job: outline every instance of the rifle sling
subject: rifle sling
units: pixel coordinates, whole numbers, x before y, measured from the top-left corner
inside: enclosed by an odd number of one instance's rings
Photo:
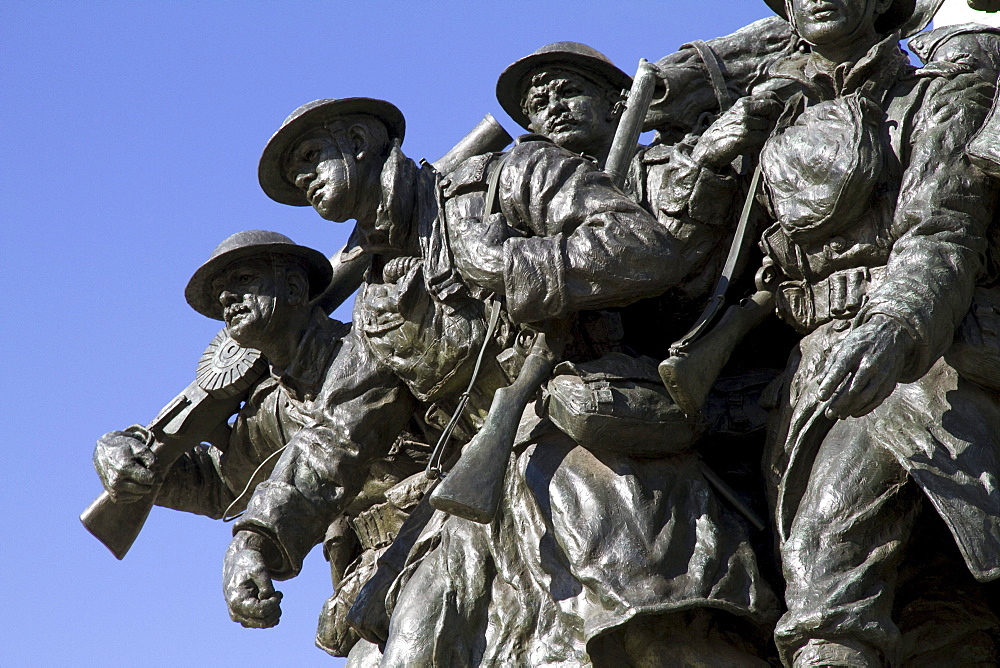
[[[488,325],[481,348],[477,357],[467,389],[460,396],[458,403],[450,419],[438,440],[430,457],[424,474],[431,480],[441,477],[441,462],[444,450],[450,440],[451,436],[469,401],[487,348],[492,340],[499,320],[501,302],[491,295],[486,301],[490,308]]]
[[[723,71],[723,65],[715,51],[704,40],[696,40],[687,44],[696,51],[703,62],[709,75],[709,79],[715,93],[720,109],[720,113],[723,113],[731,107],[734,101],[728,89]]]
[[[680,339],[670,346],[671,355],[680,353],[701,336],[716,319],[725,304],[726,293],[736,270],[743,261],[747,249],[749,230],[749,223],[761,178],[761,165],[757,163],[736,230],[721,274],[716,284],[708,304],[703,312],[692,328]]]

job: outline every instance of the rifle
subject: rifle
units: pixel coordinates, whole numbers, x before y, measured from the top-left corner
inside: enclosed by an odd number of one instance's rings
[[[533,331],[527,328],[523,331],[533,337],[527,357],[515,381],[510,386],[496,390],[484,426],[463,449],[459,459],[430,495],[429,502],[436,509],[479,523],[489,523],[495,517],[503,490],[506,473],[518,426],[525,408],[551,374],[557,358],[554,348],[560,349],[562,337],[549,330],[554,341],[549,342],[545,331]],[[655,67],[642,58],[627,98],[626,107],[619,122],[605,168],[618,188],[623,186],[652,96],[655,83]],[[487,206],[486,215],[491,214],[492,200]],[[495,183],[490,183],[490,191],[496,191]],[[499,176],[499,167],[494,173],[494,178]]]
[[[630,164],[636,152],[637,143],[653,96],[657,77],[657,68],[645,59],[640,59],[631,89],[627,94],[625,107],[615,134],[604,169],[616,186],[620,189],[624,186]]]
[[[480,523],[489,523],[495,517],[503,490],[506,471],[522,414],[525,408],[551,373],[555,363],[555,356],[549,346],[544,332],[537,332],[521,370],[513,383],[496,391],[489,412],[482,428],[464,448],[460,459],[431,494],[429,502],[436,509]]]
[[[447,174],[468,158],[486,153],[501,151],[513,141],[512,137],[507,132],[491,114],[487,113],[483,119],[461,140],[443,156],[431,164],[434,169],[443,174]]]
[[[230,336],[226,328],[216,335],[200,359],[195,380],[161,410],[157,417],[145,427],[137,425],[126,430],[144,440],[155,455],[154,472],[162,477],[185,452],[204,441],[224,447],[229,437],[228,419],[237,412],[253,385],[268,366],[258,350],[240,347]],[[84,526],[120,560],[125,556],[143,527],[156,498],[160,485],[156,485],[150,493],[133,502],[121,503],[114,501],[106,490],[79,516]]]
[[[759,163],[755,169],[750,188],[722,273],[716,284],[708,304],[696,323],[682,338],[671,345],[669,357],[660,363],[658,371],[671,397],[686,415],[692,416],[699,412],[719,374],[744,336],[774,311],[774,290],[778,274],[774,266],[766,265],[759,270],[756,277],[757,291],[739,304],[728,307],[711,330],[725,304],[726,295],[733,276],[745,262],[752,231],[749,223],[761,175]]]

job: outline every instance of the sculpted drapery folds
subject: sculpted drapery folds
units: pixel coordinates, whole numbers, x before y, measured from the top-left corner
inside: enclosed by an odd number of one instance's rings
[[[641,662],[670,649],[687,660],[739,664],[756,662],[755,624],[765,624],[774,611],[770,592],[761,580],[744,524],[708,484],[691,445],[701,430],[697,419],[685,421],[677,408],[669,437],[628,441],[598,444],[567,424],[565,413],[551,419],[531,408],[524,417],[497,519],[485,526],[453,516],[424,534],[412,552],[405,579],[398,584],[383,665],[435,662],[476,665]],[[613,322],[602,331],[621,331],[619,314],[586,310],[629,303],[651,280],[639,256],[648,253],[635,231],[581,226],[580,212],[601,211],[607,180],[587,162],[565,160],[564,153],[528,136],[497,162],[498,211],[488,224],[466,220],[460,222],[469,232],[452,237],[456,266],[463,276],[503,295],[513,318],[530,321],[574,316],[586,341],[595,322]],[[591,155],[607,154],[608,135],[588,122],[611,108],[624,75],[587,46],[557,42],[513,64],[498,81],[498,100],[528,130],[549,133],[557,144],[572,136],[573,146]],[[689,239],[730,234],[724,221],[693,218],[714,210],[711,204],[695,198],[719,197],[719,216],[731,217],[723,202],[733,199],[736,182],[695,166],[685,154],[669,165],[670,146],[662,146],[656,163],[635,158],[645,205],[657,213],[661,229],[677,250],[674,281],[660,286],[681,288],[708,252]],[[549,390],[551,403],[573,373],[631,382],[652,371],[651,359],[622,354],[630,341],[627,329],[603,349],[594,349],[558,368]],[[691,290],[692,300],[705,299],[705,285]],[[454,636],[434,633],[441,626],[462,630]],[[737,627],[747,635],[738,641],[727,635]],[[590,132],[570,133],[569,128],[589,127]],[[532,191],[558,195],[540,200]],[[677,234],[684,227],[709,229]]]
[[[381,282],[369,279],[356,308],[355,325],[373,351],[402,378],[411,392],[426,401],[434,369],[409,365],[399,341],[383,335],[394,319],[402,332],[420,317],[413,311],[402,313],[403,295],[422,288],[446,303],[460,291],[459,279],[481,295],[491,291],[503,297],[511,321],[531,322],[630,302],[662,292],[689,272],[669,226],[659,224],[629,199],[618,193],[593,163],[537,137],[527,137],[505,155],[474,158],[437,184],[395,152],[382,170],[380,215],[359,225],[356,235],[361,249],[388,257]],[[623,475],[638,495],[649,489],[672,488],[678,492],[660,499],[636,540],[649,541],[665,527],[663,512],[691,518],[714,518],[693,533],[706,555],[684,552],[693,546],[670,529],[656,540],[666,547],[647,556],[649,576],[662,583],[654,587],[608,582],[617,596],[627,597],[634,588],[647,591],[634,604],[621,608],[606,602],[603,615],[589,608],[559,613],[548,633],[535,633],[530,618],[553,614],[555,602],[541,589],[521,600],[525,612],[506,628],[511,637],[485,650],[495,660],[557,659],[584,660],[588,639],[641,613],[657,613],[703,605],[764,621],[772,608],[745,538],[745,529],[731,510],[718,504],[690,454],[681,459],[648,466],[651,481],[638,472]],[[293,568],[276,563],[270,572],[278,576],[290,575],[317,536],[321,522],[308,519],[329,513],[341,492],[329,469],[331,443],[350,447],[350,432],[319,442],[299,443],[278,465],[270,480],[260,487],[237,528],[268,535]],[[532,102],[525,96],[526,117],[553,132],[556,140],[593,153],[604,152],[612,126],[612,99],[593,95],[594,82],[564,65],[531,80]],[[422,646],[398,642],[409,633],[390,635],[385,661],[410,660],[459,636],[420,639]],[[329,185],[316,186],[320,166],[289,167],[285,181],[297,184],[322,215],[325,211],[316,195]],[[620,346],[620,337],[595,342],[593,319],[578,319],[583,361]],[[678,564],[708,557],[718,565],[683,587],[664,573],[686,568]],[[433,629],[417,600],[398,605],[393,624],[415,618],[425,633]],[[486,217],[483,206],[490,174],[496,176],[499,219]],[[441,547],[417,567],[417,582],[428,571],[449,587],[456,585],[434,572],[433,559],[449,553]],[[455,258],[456,276],[434,254],[441,239],[448,239]],[[538,501],[512,493],[510,518],[525,512]],[[407,268],[424,272],[398,280],[398,259],[407,256],[414,258]],[[512,565],[528,556],[511,549],[491,557]],[[492,608],[473,599],[463,602],[482,615]],[[618,468],[637,466],[625,452],[616,459]],[[457,661],[474,660],[462,647],[452,646]],[[535,566],[553,565],[566,557],[552,554]],[[346,421],[360,406],[346,406],[338,402]],[[413,406],[395,400],[392,410],[413,410]],[[413,584],[400,595],[414,590],[416,598],[428,598]],[[590,492],[599,498],[603,486],[598,480]],[[616,467],[606,461],[595,465],[610,472]],[[607,547],[615,540],[594,534]],[[443,205],[431,196],[438,186]],[[382,564],[392,573],[400,564]],[[467,549],[469,540],[453,539]],[[358,611],[356,622],[368,620]],[[569,442],[573,452],[586,453]]]
[[[475,160],[440,183],[432,170],[419,168],[393,147],[381,161],[381,170],[374,182],[357,179],[355,187],[377,189],[379,204],[374,216],[361,215],[355,237],[361,250],[375,254],[373,268],[356,304],[353,331],[344,339],[343,380],[329,395],[317,399],[327,407],[326,422],[290,444],[268,481],[258,486],[244,516],[236,523],[237,533],[227,561],[227,572],[240,576],[240,565],[255,549],[249,537],[264,538],[277,556],[267,570],[272,577],[290,577],[299,570],[302,557],[318,541],[328,519],[340,510],[368,456],[385,450],[403,424],[413,413],[423,416],[433,403],[447,409],[447,399],[468,381],[472,356],[484,339],[482,302],[470,298],[471,291],[486,294],[472,282],[466,290],[451,269],[444,235],[461,231],[462,216],[481,214],[486,192],[484,172]],[[656,293],[678,277],[672,240],[644,210],[613,188],[590,161],[537,138],[517,144],[506,159],[520,175],[514,183],[499,183],[502,206],[518,206],[528,224],[544,231],[559,223],[567,239],[546,239],[548,246],[518,244],[532,238],[522,236],[503,249],[506,266],[522,268],[509,281],[517,293],[505,294],[508,312],[524,319],[560,316],[571,310],[628,302]],[[336,201],[324,202],[322,192],[338,193],[332,170],[321,161],[353,159],[338,149],[335,158],[331,141],[303,167],[293,164],[284,175],[285,183],[296,183],[320,213],[338,211]],[[471,434],[498,382],[509,382],[497,362],[490,362],[505,345],[488,356],[469,409],[473,422],[464,429]],[[574,249],[612,248],[619,244],[633,249],[627,260],[650,268],[642,284],[625,270],[625,259],[609,253],[600,274],[579,259],[584,255]],[[245,587],[229,587],[231,609],[254,624],[252,612],[258,605]],[[335,101],[312,106],[328,111],[324,123],[338,117]],[[294,120],[287,123],[272,143],[297,129]],[[268,168],[262,160],[262,183],[271,194]],[[454,348],[442,347],[443,336],[452,337]],[[508,338],[513,331],[508,325],[498,338]],[[432,436],[441,425],[425,425]],[[346,165],[341,171],[369,169]],[[369,155],[380,155],[377,148],[368,147]],[[339,373],[339,362],[330,373]]]
[[[157,475],[163,478],[155,490],[157,505],[217,518],[242,512],[255,485],[266,479],[285,446],[326,420],[316,399],[329,391],[336,359],[343,354],[341,343],[350,327],[329,318],[321,308],[309,303],[323,292],[331,280],[330,262],[319,252],[293,244],[288,238],[274,232],[246,231],[224,240],[190,281],[186,294],[191,305],[206,316],[226,321],[227,330],[239,344],[265,352],[270,372],[252,386],[225,442],[196,447],[185,453],[165,472],[151,449],[134,434],[114,431],[101,438],[94,452],[95,465],[108,491],[123,504],[153,492]],[[421,452],[405,443],[382,455],[354,493],[348,512],[352,518],[386,503],[384,492],[420,468]],[[331,560],[333,579],[341,581],[355,569],[346,570],[356,541],[347,523],[335,520],[324,528],[329,542],[346,545],[346,553]],[[272,623],[277,621],[277,598],[261,585],[262,618]]]

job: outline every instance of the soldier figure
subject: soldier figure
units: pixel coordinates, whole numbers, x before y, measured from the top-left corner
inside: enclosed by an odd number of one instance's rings
[[[771,633],[784,666],[988,663],[999,654],[1000,623],[981,586],[1000,577],[1000,372],[1000,246],[997,228],[996,146],[970,144],[992,106],[999,61],[995,32],[968,25],[929,33],[911,42],[928,66],[912,68],[897,41],[924,28],[943,0],[764,0],[779,16],[710,43],[695,42],[659,62],[662,92],[646,119],[658,142],[637,149],[622,190],[601,170],[613,145],[620,94],[631,79],[600,52],[572,41],[550,44],[508,66],[496,83],[499,103],[527,131],[508,152],[473,156],[444,175],[403,155],[404,118],[392,103],[366,98],[316,100],[295,110],[268,142],[259,163],[260,185],[275,202],[313,208],[325,221],[357,221],[343,258],[372,258],[349,326],[330,319],[319,301],[335,270],[323,255],[270,231],[241,232],[223,241],[189,281],[185,298],[199,313],[224,322],[235,342],[260,350],[270,367],[240,410],[227,443],[195,447],[160,475],[153,449],[133,432],[112,432],[99,439],[93,462],[116,504],[154,496],[159,505],[218,518],[241,511],[224,561],[224,591],[232,620],[259,629],[279,623],[281,595],[272,582],[296,576],[311,548],[324,543],[336,587],[322,614],[316,644],[356,665],[663,665],[762,665]],[[744,196],[766,203],[748,223],[761,229],[760,258],[778,317],[801,336],[781,375],[744,351],[727,370],[745,374],[697,415],[686,414],[665,394],[656,366],[707,302]],[[427,497],[484,425],[497,390],[516,382],[544,332],[558,363],[520,419],[496,517],[481,523],[433,509]],[[786,587],[784,616],[757,563],[745,505],[707,465],[728,458],[721,444],[750,452],[766,418],[755,401],[768,382],[765,478]],[[751,166],[759,160],[763,191],[747,193]],[[921,644],[931,623],[939,645]],[[723,278],[746,282],[739,265]],[[766,329],[771,354],[782,344]]]
[[[278,233],[257,230],[237,233],[223,241],[190,280],[184,295],[193,308],[209,318],[225,321],[230,335],[241,345],[262,351],[269,363],[270,373],[254,386],[233,427],[228,443],[196,448],[183,455],[166,473],[154,501],[158,505],[217,518],[236,514],[244,508],[254,486],[268,476],[282,450],[300,431],[308,432],[325,421],[321,410],[316,410],[315,400],[323,394],[328,370],[341,352],[341,341],[350,327],[331,319],[313,302],[331,283],[331,263],[319,252],[296,244]],[[128,502],[153,491],[156,482],[155,457],[151,449],[132,433],[112,432],[99,439],[94,456],[95,466],[106,489],[117,502]],[[383,492],[423,466],[414,459],[427,456],[408,443],[401,443],[399,448],[379,462],[377,476],[370,476],[364,489],[352,502],[353,517],[386,500]],[[258,596],[270,610],[266,622],[277,623],[277,596],[267,583],[259,583]],[[335,582],[339,584],[354,553],[350,549],[343,555],[328,554]],[[333,523],[327,535],[328,542],[354,547],[343,521]],[[345,627],[338,634],[350,636]]]
[[[474,359],[481,349],[484,360],[458,429],[459,442],[475,433],[496,388],[509,383],[519,361],[505,357],[507,371],[495,357],[510,345],[516,332],[506,318],[490,333],[484,315],[485,290],[465,284],[452,265],[444,226],[483,209],[487,188],[484,170],[475,169],[475,159],[445,179],[405,158],[390,127],[395,108],[381,101],[350,99],[312,102],[293,113],[265,148],[260,167],[261,185],[272,198],[293,205],[312,205],[326,220],[358,219],[351,245],[374,256],[373,265],[355,306],[354,327],[326,379],[331,391],[318,399],[327,413],[326,425],[291,443],[269,479],[257,487],[245,513],[236,524],[237,532],[226,559],[226,592],[233,617],[255,626],[273,622],[273,606],[256,594],[267,589],[264,579],[291,577],[362,479],[365,463],[383,455],[412,416],[419,415],[422,428],[432,443],[471,377]],[[599,306],[646,297],[674,279],[670,239],[643,210],[616,191],[590,162],[548,142],[535,140],[518,143],[510,154],[534,167],[537,180],[527,183],[528,169],[517,186],[499,185],[502,197],[515,186],[528,224],[573,229],[577,236],[564,243],[521,237],[505,246],[506,261],[518,267],[505,303],[512,316],[528,320],[538,308],[580,309],[580,304]],[[568,249],[597,241],[637,249],[627,258],[609,258],[599,268]],[[647,282],[635,284],[636,265],[646,268]]]
[[[454,516],[420,538],[411,556],[412,579],[400,583],[382,665],[425,664],[433,660],[459,665],[646,662],[669,653],[684,660],[754,666],[759,649],[754,641],[773,619],[775,601],[759,574],[745,525],[734,510],[716,499],[691,446],[702,431],[698,419],[685,419],[662,392],[656,402],[663,409],[643,439],[630,432],[600,438],[529,408],[521,423],[522,438],[511,461],[498,517],[485,526]],[[514,319],[530,322],[562,320],[572,323],[564,359],[548,389],[553,406],[559,390],[589,376],[660,386],[653,359],[624,354],[622,325],[617,313],[591,310],[587,299],[602,298],[595,306],[625,305],[656,284],[655,295],[676,284],[689,268],[687,250],[672,237],[659,253],[673,252],[674,283],[647,277],[638,257],[644,250],[627,243],[608,243],[568,215],[586,211],[557,197],[523,201],[526,180],[582,165],[550,149],[518,150],[539,140],[528,136],[507,156],[484,156],[498,183],[498,211],[488,218],[459,219],[451,237],[457,271],[470,283],[503,295]],[[560,145],[590,156],[606,156],[613,133],[612,109],[628,77],[597,51],[574,42],[547,45],[508,68],[497,83],[498,99],[516,120]],[[573,266],[586,266],[589,292],[576,299],[553,254],[562,247]],[[521,281],[541,279],[547,291],[526,302]],[[617,267],[632,268],[631,291],[620,290]],[[517,251],[541,258],[527,270],[518,264]],[[602,177],[591,165],[584,175],[593,184]],[[707,560],[692,570],[692,559]]]
[[[768,474],[786,586],[788,611],[778,624],[775,637],[785,665],[896,665],[903,653],[894,607],[904,556],[928,563],[932,555],[910,547],[919,542],[947,552],[953,544],[937,537],[942,517],[969,569],[953,569],[949,586],[963,602],[935,620],[935,632],[948,637],[948,653],[908,658],[969,665],[994,659],[997,651],[989,634],[998,624],[968,572],[984,582],[1000,575],[1000,506],[991,481],[999,471],[997,458],[1000,408],[993,393],[964,379],[944,355],[969,308],[976,282],[984,279],[987,236],[997,190],[969,161],[963,150],[989,109],[994,88],[975,73],[953,68],[914,70],[898,46],[900,34],[912,34],[928,23],[939,1],[853,0],[835,3],[769,0],[771,7],[788,18],[803,42],[800,52],[772,66],[766,87],[785,101],[794,122],[767,141],[760,155],[769,207],[775,222],[761,238],[768,264],[780,273],[776,296],[778,315],[805,336],[789,361],[770,433]],[[742,124],[739,108],[716,123],[721,130],[708,148],[718,161],[734,157],[723,132]]]
[[[300,405],[314,394],[324,369],[334,355],[347,328],[311,306],[309,299],[322,293],[331,279],[330,263],[319,252],[296,245],[282,235],[261,231],[241,232],[223,241],[191,280],[185,294],[194,309],[210,318],[226,321],[231,336],[243,346],[266,351],[272,368],[271,376],[256,385],[227,444],[220,448],[197,448],[184,455],[167,473],[156,504],[219,519],[249,483],[255,470],[286,443],[283,434],[296,431],[304,421]],[[127,502],[150,492],[154,485],[153,452],[135,436],[113,431],[100,439],[94,453],[95,466],[105,487],[117,501]],[[242,285],[227,275],[242,269]],[[257,482],[266,478],[271,468],[266,466],[258,474]],[[285,410],[294,401],[297,410]],[[291,374],[275,370],[291,368]],[[219,300],[224,291],[226,304]],[[299,349],[300,341],[310,344]],[[227,276],[217,276],[224,268]]]

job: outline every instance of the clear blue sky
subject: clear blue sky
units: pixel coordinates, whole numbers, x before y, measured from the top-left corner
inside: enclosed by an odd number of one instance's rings
[[[9,386],[0,405],[4,440],[0,552],[6,603],[0,610],[0,665],[212,666],[340,665],[312,645],[317,613],[331,590],[326,563],[314,552],[299,579],[282,584],[284,616],[275,630],[247,630],[229,621],[221,591],[221,563],[231,527],[204,518],[156,508],[131,553],[120,563],[81,527],[76,517],[101,489],[90,460],[95,439],[106,431],[148,421],[193,378],[196,360],[219,326],[188,308],[182,293],[189,276],[221,239],[241,229],[270,228],[330,254],[342,244],[348,228],[324,222],[310,210],[277,205],[256,184],[256,164],[265,141],[293,108],[318,97],[363,96],[389,98],[406,114],[408,130],[404,148],[411,157],[436,159],[489,111],[518,134],[493,97],[496,77],[508,63],[551,41],[576,40],[598,47],[630,73],[641,56],[656,60],[688,40],[725,34],[769,13],[761,0],[672,0],[621,2],[220,2],[90,2],[9,0],[0,5],[0,248],[4,278],[1,327]]]

